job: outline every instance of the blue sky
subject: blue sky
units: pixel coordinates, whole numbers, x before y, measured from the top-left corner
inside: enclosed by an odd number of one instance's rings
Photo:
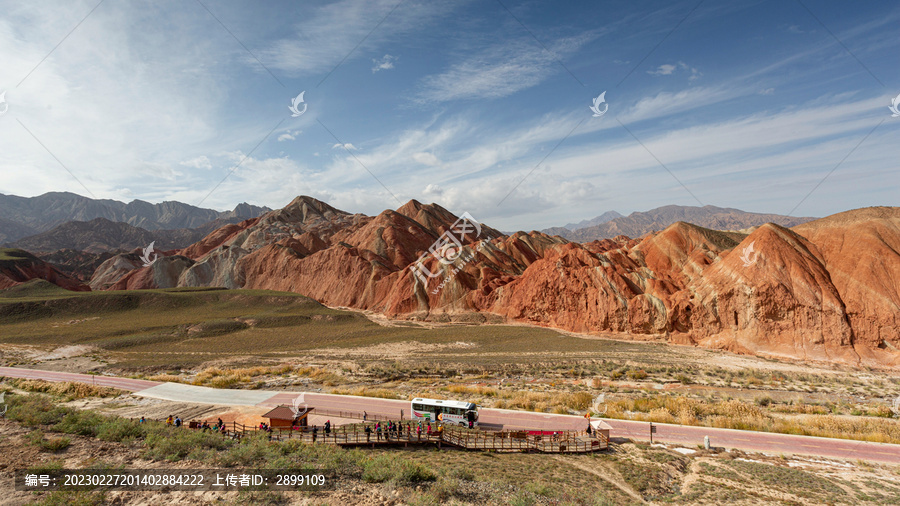
[[[0,2],[0,85],[9,108],[0,118],[0,193],[30,196],[50,191],[69,191],[92,197],[156,202],[173,200],[224,210],[244,201],[279,208],[299,194],[311,195],[347,211],[374,214],[412,199],[438,203],[458,214],[465,211],[501,230],[538,229],[586,219],[613,209],[625,214],[671,204],[734,207],[750,211],[819,216],[870,205],[898,205],[898,137],[900,122],[887,108],[900,92],[900,4],[885,1],[623,2],[454,1],[213,2],[92,2]],[[303,90],[307,111],[293,118],[287,106]],[[605,90],[608,113],[592,117],[592,100]]]

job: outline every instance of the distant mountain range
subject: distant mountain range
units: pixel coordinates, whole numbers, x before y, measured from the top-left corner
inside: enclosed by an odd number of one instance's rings
[[[155,248],[161,250],[180,249],[198,241],[214,230],[226,225],[244,220],[240,218],[232,218],[218,219],[193,229],[154,230],[150,231],[124,223],[111,221],[105,218],[96,218],[90,221],[69,221],[48,231],[8,243],[6,247],[17,248],[37,253],[46,253],[64,249],[95,253],[123,250],[129,251],[139,247],[145,247],[152,242],[156,243]]]
[[[172,201],[155,204],[139,200],[128,203],[112,200],[97,200],[66,192],[52,192],[34,197],[23,197],[0,194],[0,244],[12,242],[22,238],[48,231],[62,224],[73,221],[88,222],[97,218],[103,218],[112,222],[122,222],[148,231],[180,229],[194,229],[218,220],[224,220],[218,226],[260,216],[272,209],[241,203],[232,211],[221,212]]]
[[[623,215],[614,210],[612,211],[608,211],[599,216],[589,220],[583,220],[578,223],[568,223],[564,228],[571,230],[575,230],[594,226],[609,222],[611,220],[623,217]]]
[[[775,214],[753,213],[731,208],[724,208],[708,205],[703,207],[670,205],[643,212],[635,212],[627,216],[623,216],[613,210],[590,220],[586,220],[576,224],[569,224],[564,227],[554,227],[541,231],[550,235],[558,235],[568,240],[578,242],[587,242],[624,235],[633,238],[639,238],[650,232],[662,230],[676,222],[685,222],[713,230],[728,231],[738,231],[760,226],[766,223],[772,223],[785,227],[791,227],[817,219],[810,217],[793,217]]]

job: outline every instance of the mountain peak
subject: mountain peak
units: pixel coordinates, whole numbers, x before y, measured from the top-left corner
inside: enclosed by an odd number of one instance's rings
[[[812,220],[815,218],[793,217],[774,214],[754,213],[732,208],[724,208],[708,205],[702,207],[692,206],[668,205],[644,212],[634,212],[627,216],[620,216],[599,224],[567,231],[558,228],[548,229],[548,233],[557,233],[570,240],[581,242],[585,242],[624,235],[634,238],[643,236],[648,233],[665,229],[674,223],[681,221],[709,229],[721,231],[737,231],[771,222],[786,227],[793,227]]]

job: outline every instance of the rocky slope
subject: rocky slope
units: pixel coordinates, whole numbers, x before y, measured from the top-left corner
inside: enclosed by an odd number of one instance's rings
[[[0,289],[10,288],[34,279],[43,279],[63,288],[75,291],[88,291],[91,289],[77,280],[60,272],[44,261],[25,251],[14,249],[0,249]]]
[[[49,263],[57,270],[83,283],[88,282],[103,262],[116,255],[114,252],[106,251],[99,253],[88,253],[83,251],[68,249],[62,249],[48,253],[37,253],[36,256],[42,260]]]

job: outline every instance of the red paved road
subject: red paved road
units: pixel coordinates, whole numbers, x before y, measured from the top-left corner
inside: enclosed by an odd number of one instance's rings
[[[159,385],[162,383],[150,381],[116,377],[48,371],[29,369],[4,367],[0,367],[0,376],[29,379],[40,379],[50,381],[71,381],[92,384],[99,386],[112,387],[128,391],[135,392]]]
[[[654,424],[658,427],[653,441],[695,447],[703,443],[704,436],[710,436],[712,446],[776,454],[798,454],[840,459],[861,460],[900,464],[900,445],[896,445],[814,437],[664,424]],[[586,428],[586,421],[583,417],[484,408],[480,410],[479,423],[486,428],[564,430],[580,430]],[[405,417],[409,415],[409,402],[396,400],[312,393],[305,393],[304,398],[307,404],[320,410],[366,412],[373,416],[399,417],[402,409]],[[56,381],[76,381],[114,387],[135,392],[161,384],[149,381],[68,373],[0,367],[0,376],[41,379]],[[649,440],[649,423],[623,420],[603,419],[612,427],[611,437]],[[291,403],[300,393],[282,392],[259,405],[265,407]],[[203,402],[198,399],[184,399],[184,401]]]
[[[727,429],[708,428],[667,424],[654,424],[657,428],[657,433],[653,435],[654,442],[677,443],[689,447],[694,447],[703,443],[704,436],[709,436],[712,447],[735,448],[748,451],[776,454],[799,454],[832,458],[854,460],[858,459],[888,463],[900,464],[900,445],[876,443],[838,439]],[[604,419],[612,428],[610,436],[642,440],[650,440],[649,423],[622,420]]]

